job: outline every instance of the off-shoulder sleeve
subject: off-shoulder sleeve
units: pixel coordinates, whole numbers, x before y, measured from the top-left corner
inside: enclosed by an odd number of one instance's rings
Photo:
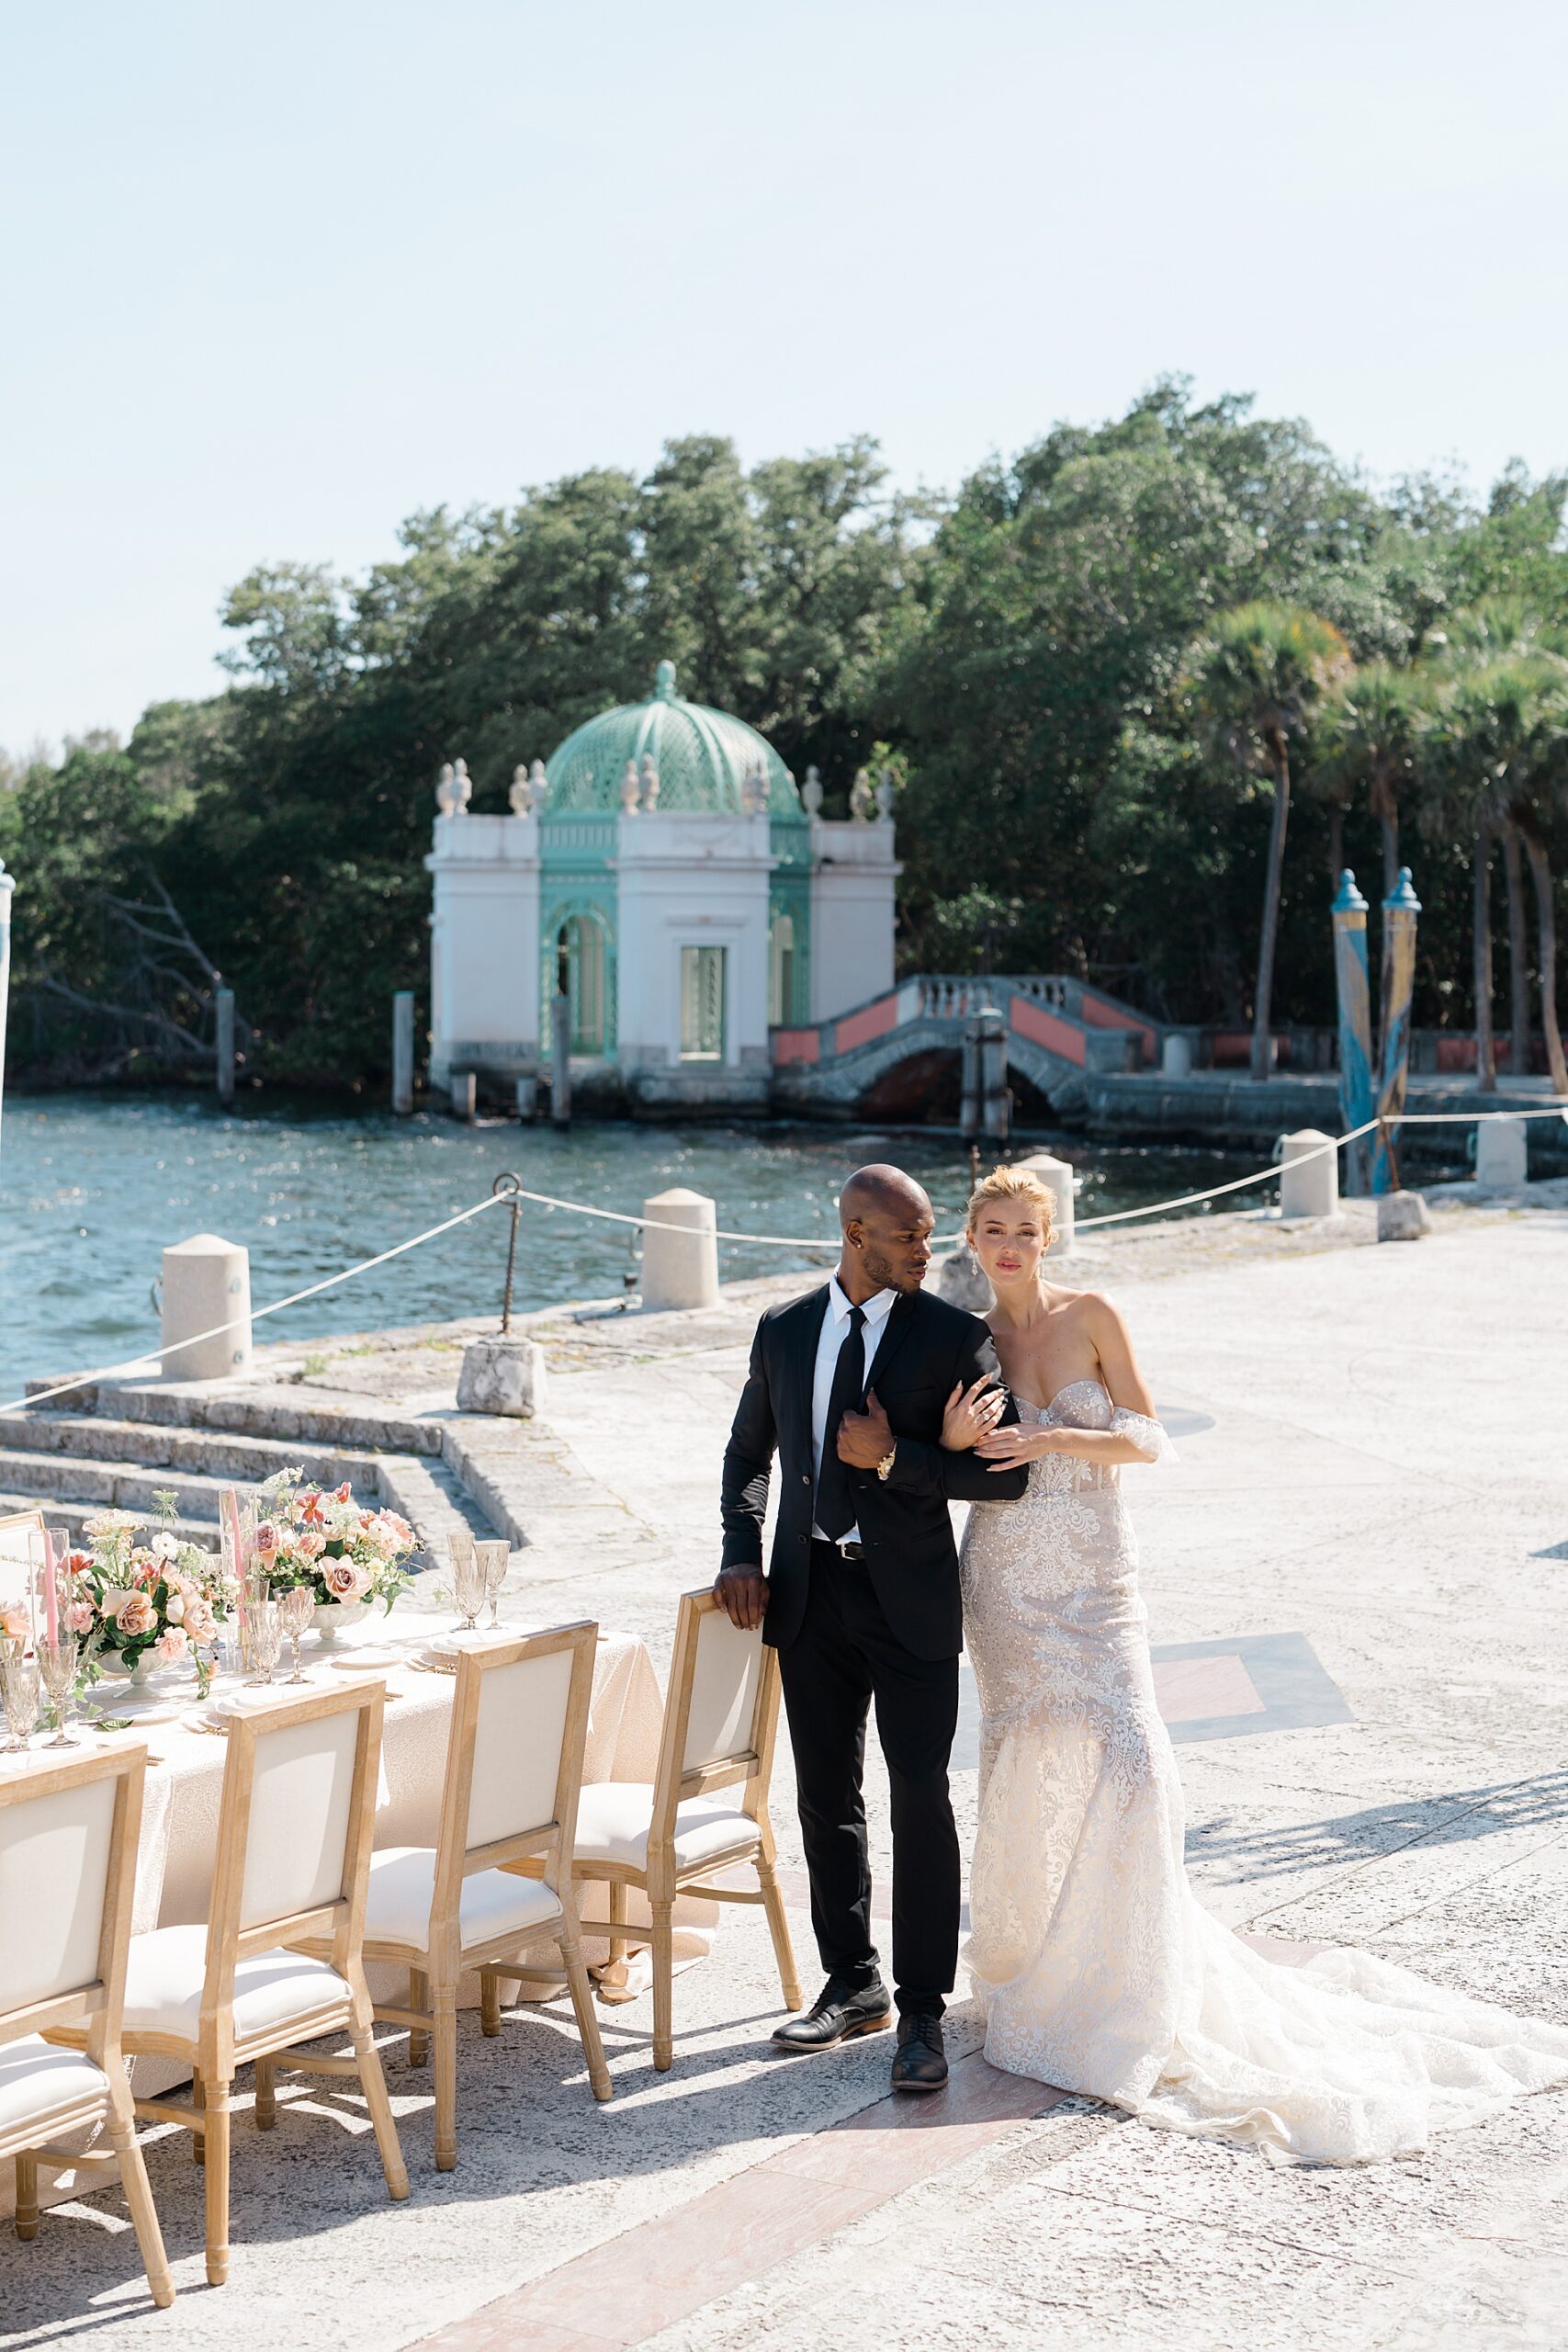
[[[1113,1408],[1111,1423],[1111,1433],[1124,1438],[1137,1448],[1142,1458],[1150,1464],[1179,1460],[1175,1447],[1159,1420],[1118,1406]]]

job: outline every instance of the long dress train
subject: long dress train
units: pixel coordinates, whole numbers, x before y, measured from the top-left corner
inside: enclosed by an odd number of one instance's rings
[[[995,2066],[1124,2107],[1153,2124],[1258,2143],[1277,2161],[1373,2162],[1424,2149],[1430,2132],[1480,2120],[1518,2095],[1568,2080],[1568,2028],[1514,2017],[1353,1950],[1327,1949],[1299,1967],[1267,1959],[1204,1911],[1185,1874],[1183,1800],[1172,1749],[1156,1704],[1135,1545],[1116,1469],[1066,1454],[1034,1461],[1023,1500],[972,1510],[962,1553],[966,1635],[983,1708],[979,1819],[971,1880],[970,1974],[987,2014],[986,2055]],[[1066,1387],[1045,1413],[1019,1400],[1023,1419],[1126,1433],[1150,1461],[1171,1450],[1160,1424],[1115,1407],[1098,1381]]]

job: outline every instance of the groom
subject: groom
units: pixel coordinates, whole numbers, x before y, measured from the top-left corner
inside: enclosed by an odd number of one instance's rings
[[[892,2010],[871,1936],[871,1882],[862,1787],[866,1720],[872,1701],[891,1785],[894,1867],[892,1949],[900,2023],[892,2081],[900,2091],[938,2091],[948,2078],[941,2020],[956,1970],[961,1863],[946,1776],[957,1711],[962,1607],[949,1499],[1014,1500],[1025,1491],[1028,1465],[996,1473],[974,1453],[941,1450],[943,1410],[956,1385],[1000,1374],[986,1325],[920,1288],[930,1262],[933,1216],[925,1192],[897,1167],[874,1164],[852,1175],[840,1193],[841,1258],[828,1286],[762,1316],[725,1459],[722,1495],[724,1546],[716,1595],[737,1627],[756,1628],[777,1651],[793,1747],[816,1937],[828,1980],[812,2010],[778,2027],[773,2039],[795,2051],[818,2051],[887,2024]],[[775,1450],[783,1480],[770,1574],[762,1575],[762,1528]]]

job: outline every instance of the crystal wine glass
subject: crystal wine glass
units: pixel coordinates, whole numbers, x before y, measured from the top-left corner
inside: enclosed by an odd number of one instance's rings
[[[477,1555],[475,1540],[467,1530],[453,1532],[447,1538],[449,1555],[453,1569],[456,1600],[462,1621],[459,1630],[469,1633],[475,1631],[479,1613],[486,1596],[486,1581]]]
[[[490,1631],[499,1631],[499,1598],[510,1564],[510,1544],[504,1539],[478,1541],[475,1545],[479,1568],[490,1600]]]
[[[282,1630],[288,1635],[292,1647],[292,1672],[287,1679],[292,1684],[304,1683],[307,1679],[300,1668],[300,1642],[302,1634],[310,1625],[316,1603],[313,1589],[308,1585],[297,1585],[285,1589],[279,1596],[277,1606]]]
[[[239,1622],[238,1631],[243,1670],[249,1675],[254,1665],[250,1631],[251,1620],[255,1611],[265,1608],[270,1600],[271,1590],[270,1576],[266,1572],[251,1569],[246,1572],[243,1580],[243,1607]]]
[[[55,1736],[45,1744],[47,1748],[69,1747],[81,1743],[66,1732],[79,1665],[80,1644],[74,1635],[60,1635],[53,1643],[43,1637],[37,1645],[39,1668],[48,1694],[55,1724]]]
[[[40,1711],[40,1687],[39,1665],[36,1657],[25,1657],[18,1654],[0,1664],[0,1700],[12,1737],[2,1753],[26,1753]]]
[[[251,1677],[252,1686],[271,1686],[282,1642],[283,1622],[278,1603],[268,1600],[248,1606],[250,1664],[254,1670]]]

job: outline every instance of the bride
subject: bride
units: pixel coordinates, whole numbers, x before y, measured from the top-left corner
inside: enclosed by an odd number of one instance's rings
[[[978,1826],[971,1876],[970,1973],[987,2017],[986,2057],[997,2067],[1107,2101],[1170,2129],[1259,2143],[1278,2161],[1371,2162],[1423,2150],[1432,2131],[1480,2120],[1517,2094],[1568,2080],[1568,2029],[1517,2018],[1362,1953],[1330,1948],[1299,1967],[1269,1959],[1206,1914],[1185,1876],[1183,1799],[1171,1747],[1157,1712],[1132,1526],[1120,1490],[1121,1467],[1172,1455],[1120,1317],[1106,1298],[1044,1279],[1053,1196],[1027,1170],[1000,1168],[977,1187],[968,1207],[968,1236],[996,1295],[989,1325],[1021,1422],[998,1428],[999,1392],[954,1394],[942,1442],[1003,1464],[1033,1464],[1022,1501],[973,1507],[962,1552],[965,1625],[983,1710]]]

